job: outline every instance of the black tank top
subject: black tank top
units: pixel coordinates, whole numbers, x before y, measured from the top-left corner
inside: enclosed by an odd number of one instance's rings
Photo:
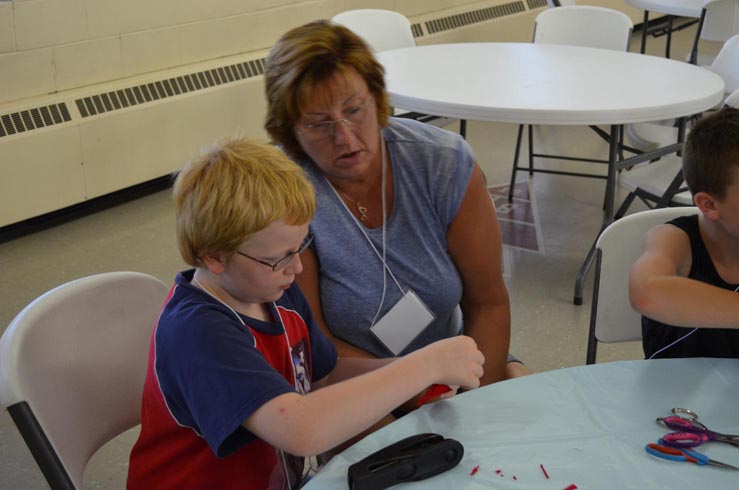
[[[739,329],[701,328],[681,340],[677,341],[690,333],[694,328],[670,326],[643,316],[642,321],[643,347],[646,358],[665,358],[712,357],[739,358]],[[668,222],[684,231],[689,236],[692,259],[691,267],[688,277],[705,283],[734,291],[739,285],[726,283],[719,275],[701,237],[698,222],[698,215],[680,217]],[[672,346],[665,348],[675,342]],[[656,354],[661,349],[665,349]]]

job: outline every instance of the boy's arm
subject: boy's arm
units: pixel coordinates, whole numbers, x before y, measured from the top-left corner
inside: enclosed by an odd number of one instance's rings
[[[312,388],[317,389],[344,381],[375,370],[394,362],[397,358],[386,358],[382,359],[370,358],[351,358],[339,357],[334,368],[329,374],[320,380],[311,384]]]
[[[292,454],[303,456],[318,454],[327,451],[372,425],[405,401],[430,385],[436,383],[473,388],[478,387],[484,358],[470,337],[461,336],[437,342],[377,369],[342,382],[330,385],[302,396],[295,393],[283,394],[267,402],[254,412],[243,424],[246,428],[265,441]],[[366,367],[352,362],[348,370]]]
[[[691,256],[689,237],[683,231],[673,225],[659,225],[647,233],[644,252],[634,264],[630,272],[629,293],[632,307],[647,317],[670,325],[691,327],[739,328],[739,297],[737,293],[686,277],[689,271]]]

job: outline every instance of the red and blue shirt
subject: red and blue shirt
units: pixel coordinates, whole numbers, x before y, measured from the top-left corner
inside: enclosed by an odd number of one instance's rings
[[[257,489],[281,489],[286,485],[281,452],[250,432],[241,424],[266,402],[285,393],[309,391],[311,382],[325,377],[335,367],[337,356],[335,348],[316,326],[305,298],[295,284],[277,301],[268,305],[274,322],[265,322],[238,314],[190,283],[194,270],[179,273],[152,335],[142,406],[142,427],[140,437],[132,449],[128,480],[128,490],[182,488]],[[285,454],[287,466],[295,460]]]

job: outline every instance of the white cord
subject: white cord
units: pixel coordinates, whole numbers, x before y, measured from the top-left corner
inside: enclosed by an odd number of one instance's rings
[[[209,290],[193,276],[191,282],[202,289],[207,294],[219,302],[231,311],[240,323],[245,327],[247,326],[244,321],[238,313],[229,305],[223,301]],[[296,391],[301,394],[301,389],[299,389],[297,375],[292,357],[292,350],[290,344],[289,338],[281,318],[275,304],[273,303],[278,314],[280,323],[283,328],[283,332],[286,339],[287,347],[294,378]],[[275,448],[281,457],[282,461],[283,470],[287,484],[288,490],[292,490],[292,485],[290,479],[290,475],[287,468],[287,464],[284,451],[278,448]],[[313,459],[309,459],[309,463],[308,472],[318,469],[313,464]],[[254,347],[256,348],[256,338],[253,334]],[[301,481],[303,476],[306,476],[301,474]]]
[[[380,148],[382,156],[382,254],[378,251],[366,232],[364,227],[351,212],[346,204],[328,179],[324,177],[327,183],[336,196],[338,200],[350,216],[367,241],[374,252],[382,262],[383,266],[383,290],[380,303],[371,323],[370,327],[374,326],[376,320],[382,308],[386,294],[387,284],[386,272],[389,274],[402,294],[406,294],[399,282],[390,269],[386,262],[386,169],[386,145],[380,132]]]
[[[682,337],[674,341],[668,345],[660,349],[652,354],[648,359],[652,359],[657,355],[667,349],[678,343],[694,333],[699,329],[696,327],[688,333]]]
[[[653,359],[657,355],[676,344],[680,342],[694,333],[699,329],[696,327],[689,332],[680,338],[674,341],[668,345],[660,349],[652,354],[648,359]],[[739,292],[739,286],[733,291],[735,292]]]

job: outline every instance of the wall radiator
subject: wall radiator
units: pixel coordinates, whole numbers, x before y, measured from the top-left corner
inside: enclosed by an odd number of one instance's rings
[[[173,173],[202,148],[220,137],[236,134],[262,139],[267,138],[262,126],[266,107],[263,91],[264,51],[210,61],[196,66],[188,66],[17,102],[0,106],[0,166],[3,177],[0,181],[0,228],[93,199]],[[546,0],[517,0],[506,3],[464,11],[438,12],[412,19],[414,35],[419,44],[471,41],[529,41],[533,16],[546,5]]]

